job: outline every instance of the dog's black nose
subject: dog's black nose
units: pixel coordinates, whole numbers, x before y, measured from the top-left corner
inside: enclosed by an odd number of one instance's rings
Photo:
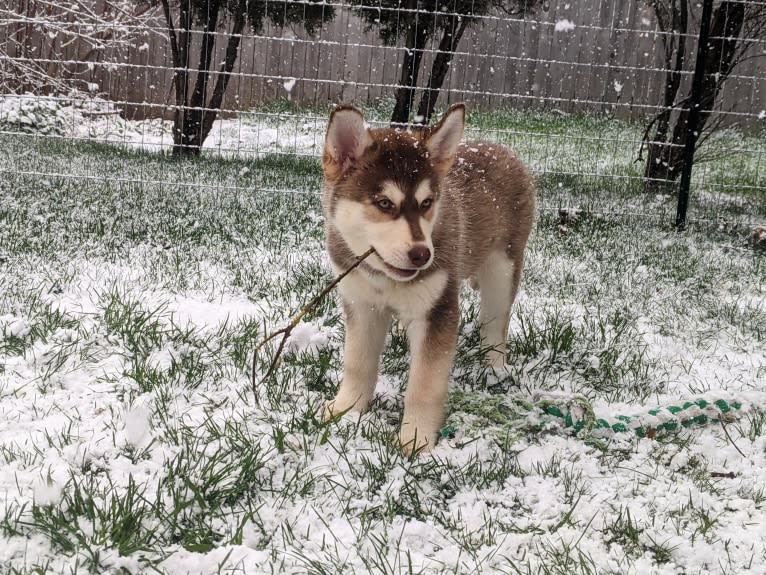
[[[431,256],[431,253],[428,247],[424,246],[416,246],[409,249],[408,256],[412,264],[419,267],[422,266],[428,262]]]

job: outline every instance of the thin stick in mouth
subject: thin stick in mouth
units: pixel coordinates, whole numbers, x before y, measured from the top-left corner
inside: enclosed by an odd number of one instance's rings
[[[271,376],[284,349],[285,343],[292,331],[300,322],[304,316],[314,310],[319,302],[347,275],[358,266],[369,256],[376,251],[371,246],[368,250],[358,257],[356,261],[334,279],[316,296],[307,304],[294,316],[288,325],[272,333],[255,346],[252,357],[252,365],[251,380],[256,406],[258,402],[256,376],[256,361],[259,350],[264,347],[267,343],[282,333],[282,336],[275,355],[266,373],[261,379],[259,383],[261,384]]]

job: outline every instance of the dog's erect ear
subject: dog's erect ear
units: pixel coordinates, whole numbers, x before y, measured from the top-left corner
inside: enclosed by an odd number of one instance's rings
[[[454,161],[457,150],[464,131],[465,121],[465,106],[462,102],[451,106],[439,122],[427,131],[425,143],[435,168],[444,175],[449,169]]]
[[[364,118],[361,112],[352,106],[340,106],[331,113],[326,134],[323,155],[323,168],[326,177],[331,180],[336,180],[361,157],[364,152],[372,143],[372,138],[365,124]]]

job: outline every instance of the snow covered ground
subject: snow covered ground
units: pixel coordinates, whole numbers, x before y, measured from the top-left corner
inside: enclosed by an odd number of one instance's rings
[[[156,119],[135,122],[122,119],[118,106],[98,98],[88,99],[42,98],[31,95],[0,97],[0,128],[9,131],[61,136],[68,138],[114,144],[145,151],[168,151],[173,148],[172,122]],[[280,152],[287,153],[318,154],[324,137],[325,122],[309,116],[298,121],[287,121],[272,113],[255,113],[217,121],[204,144],[205,151],[241,155],[262,154]]]
[[[467,289],[445,436],[431,455],[406,459],[393,447],[408,359],[406,344],[396,326],[391,331],[372,411],[325,425],[314,413],[338,385],[342,364],[342,321],[336,300],[328,298],[294,335],[274,378],[253,392],[250,380],[251,350],[260,337],[285,323],[330,278],[322,241],[317,152],[323,128],[320,119],[292,117],[283,126],[269,126],[270,118],[219,124],[209,145],[233,153],[186,160],[89,143],[93,134],[117,133],[84,121],[46,137],[0,134],[0,554],[0,565],[11,573],[541,573],[684,574],[766,572],[766,253],[752,246],[744,226],[697,225],[680,235],[655,218],[585,213],[562,224],[556,211],[542,211],[531,241],[522,292],[513,313],[507,373],[488,372],[478,348],[477,297]],[[575,396],[585,396],[599,417],[645,414],[650,408],[699,397],[742,400],[742,407],[729,421],[644,439],[628,434],[572,434],[537,410],[519,412],[519,403],[543,396],[566,408]],[[492,136],[522,143],[540,178],[543,205],[590,206],[594,191],[546,179],[543,171],[589,161],[604,133],[581,121],[579,156],[554,134],[520,135],[511,128]],[[153,151],[167,145],[167,126],[123,124],[121,140]],[[605,205],[619,205],[626,197],[598,188]],[[256,372],[262,375],[271,360],[268,352],[257,359]]]

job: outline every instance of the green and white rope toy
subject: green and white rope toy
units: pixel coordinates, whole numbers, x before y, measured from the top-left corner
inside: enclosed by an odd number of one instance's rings
[[[563,410],[553,400],[541,400],[535,405],[547,415],[563,420],[565,429],[571,429],[576,436],[585,431],[597,436],[615,433],[632,432],[640,438],[651,437],[699,426],[703,426],[716,422],[730,422],[736,420],[743,410],[745,403],[736,399],[711,399],[699,398],[689,401],[684,401],[677,404],[653,408],[642,414],[630,416],[618,415],[611,417],[597,417],[589,403],[583,398],[575,398],[568,409]]]
[[[590,402],[581,396],[547,395],[528,400],[519,397],[493,396],[479,397],[458,392],[456,398],[449,401],[454,408],[485,417],[496,423],[510,424],[514,427],[541,430],[561,429],[576,436],[604,438],[620,433],[631,433],[640,438],[650,438],[719,422],[726,423],[735,421],[752,408],[755,403],[751,392],[747,394],[697,398],[651,409],[644,413],[633,415],[600,416],[596,414]],[[449,425],[441,431],[443,437],[452,436],[456,430]]]

